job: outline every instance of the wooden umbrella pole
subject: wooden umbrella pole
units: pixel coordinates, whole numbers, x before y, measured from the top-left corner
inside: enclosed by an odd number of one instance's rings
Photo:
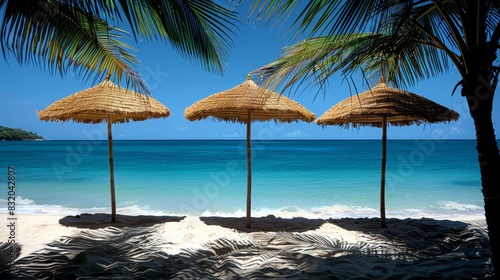
[[[250,228],[251,226],[251,189],[252,181],[251,160],[251,115],[250,110],[248,110],[247,115],[247,137],[246,142],[247,140],[247,196],[246,217],[246,228]]]
[[[386,228],[385,209],[385,184],[386,162],[386,148],[387,142],[386,144],[387,136],[387,116],[383,116],[382,129],[383,129],[382,142],[382,153],[381,174],[380,196],[380,204],[381,224],[381,228]]]
[[[109,114],[107,119],[108,139],[108,156],[109,160],[110,176],[110,184],[111,200],[112,218],[112,222],[116,222],[116,205],[115,192],[114,171],[113,151],[112,136],[112,127],[111,129],[112,123],[111,117]]]

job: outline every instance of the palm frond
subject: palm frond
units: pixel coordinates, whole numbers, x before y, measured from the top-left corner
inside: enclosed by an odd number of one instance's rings
[[[176,50],[189,57],[198,59],[202,66],[211,71],[217,71],[222,72],[224,66],[227,61],[231,43],[231,35],[235,34],[228,25],[235,27],[236,14],[211,1],[175,1],[161,1],[160,7],[162,14],[160,30],[160,34],[167,37]]]
[[[383,75],[386,80],[397,87],[413,86],[420,81],[447,72],[451,61],[462,73],[466,71],[460,58],[465,44],[461,38],[460,24],[462,7],[455,1],[441,1],[439,6],[430,1],[422,1],[418,2],[401,0],[388,2],[370,1],[372,10],[363,10],[364,5],[347,16],[333,14],[333,10],[347,12],[355,8],[343,1],[327,1],[331,4],[320,1],[314,1],[316,5],[324,4],[314,9],[309,3],[298,18],[302,19],[301,28],[310,28],[314,18],[319,25],[326,26],[322,31],[313,26],[311,34],[323,32],[322,36],[312,37],[285,49],[281,57],[275,61],[253,72],[261,77],[265,85],[275,89],[280,87],[285,91],[301,85],[324,87],[330,77],[339,72],[347,81],[353,73],[361,71],[372,86],[377,83]],[[277,13],[282,10],[270,5],[270,11]],[[366,22],[377,27],[370,30],[367,25],[363,26]],[[354,22],[349,25],[344,18],[350,17]],[[333,22],[347,28],[330,26]],[[256,1],[261,5],[267,5],[263,2]],[[365,23],[355,23],[360,19]],[[328,22],[325,17],[331,17]],[[500,38],[500,28],[498,32]]]
[[[95,75],[94,82],[108,74],[112,74],[115,79],[120,80],[125,76],[127,84],[140,92],[147,93],[148,89],[138,72],[134,68],[139,62],[132,53],[134,49],[122,41],[130,37],[126,32],[112,27],[106,22],[89,13],[62,2],[52,1],[32,1],[35,3],[28,4],[22,1],[1,1],[0,6],[3,12],[3,21],[0,30],[0,41],[4,58],[11,52],[20,64],[33,64],[52,73],[59,72],[63,77],[69,69],[86,80]]]
[[[395,10],[399,10],[403,7],[410,6],[413,1],[408,0],[390,1],[381,0],[369,1],[360,0],[344,1],[326,0],[308,1],[292,0],[288,1],[270,0],[255,0],[250,8],[249,17],[255,17],[259,20],[263,20],[268,24],[271,22],[286,21],[291,20],[290,29],[296,30],[295,35],[307,32],[310,37],[315,37],[338,34],[351,34],[361,32],[376,32],[379,23],[384,21]]]
[[[349,77],[359,70],[363,70],[371,86],[379,82],[382,75],[389,81],[398,86],[410,86],[421,80],[445,72],[449,67],[448,58],[444,52],[425,40],[425,36],[419,38],[415,33],[419,30],[402,28],[398,35],[365,33],[361,34],[330,36],[311,38],[285,49],[282,56],[277,60],[251,73],[257,75],[266,86],[273,88],[280,88],[284,91],[290,90],[294,86],[300,85],[313,86],[321,86],[335,74],[340,72],[345,78]]]
[[[237,29],[238,18],[237,13],[211,0],[204,1],[150,0],[126,0],[108,1],[104,0],[88,1],[70,0],[79,8],[89,13],[101,14],[104,19],[114,22],[125,20],[130,27],[135,38],[159,41],[170,44],[182,55],[200,64],[208,70],[222,73],[224,66],[227,62],[232,43],[231,39]]]
[[[20,64],[32,63],[43,69],[64,74],[70,69],[87,79],[95,75],[95,80],[101,79],[110,72],[116,81],[123,79],[138,92],[148,93],[146,85],[135,68],[139,62],[133,54],[134,49],[124,42],[129,39],[143,39],[169,42],[182,55],[200,64],[207,70],[222,73],[227,62],[238,17],[236,13],[210,0],[205,1],[147,0],[138,1],[132,0],[123,0],[111,1],[105,0],[87,1],[67,0],[63,1],[37,0],[16,1],[0,0],[0,12],[4,14],[0,22],[0,39],[2,53],[6,59],[8,53],[12,53]],[[122,30],[115,28],[110,24],[121,24],[124,20],[132,31],[133,37]]]
[[[209,71],[222,73],[225,65],[227,63],[232,43],[231,37],[235,35],[238,19],[237,13],[211,0],[207,1],[145,0],[141,1],[129,0],[116,1],[118,9],[112,9],[108,5],[108,1],[101,1],[102,10],[108,11],[107,16],[118,16],[122,13],[132,29],[135,38],[141,37],[147,40],[156,40],[170,43],[179,54],[196,62]]]

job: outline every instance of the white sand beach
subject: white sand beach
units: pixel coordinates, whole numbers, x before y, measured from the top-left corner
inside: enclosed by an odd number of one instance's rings
[[[280,278],[297,279],[487,279],[492,273],[489,256],[489,247],[484,217],[465,217],[453,220],[415,219],[387,219],[387,228],[382,229],[377,218],[310,219],[302,218],[285,219],[273,216],[253,218],[252,229],[245,229],[245,218],[211,217],[189,216],[185,217],[139,216],[117,215],[117,223],[112,223],[108,214],[82,214],[75,216],[57,216],[17,213],[15,237],[21,249],[14,264],[8,262],[9,249],[6,245],[10,231],[7,226],[0,227],[0,236],[2,244],[2,280],[7,277],[29,279],[74,279],[80,277],[87,279],[252,279]],[[2,214],[0,218],[7,225],[7,214]]]

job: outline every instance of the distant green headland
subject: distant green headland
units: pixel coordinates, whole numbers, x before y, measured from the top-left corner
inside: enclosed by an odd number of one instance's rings
[[[0,141],[11,140],[41,140],[45,139],[41,136],[40,136],[33,132],[28,132],[18,128],[11,128],[0,126]]]

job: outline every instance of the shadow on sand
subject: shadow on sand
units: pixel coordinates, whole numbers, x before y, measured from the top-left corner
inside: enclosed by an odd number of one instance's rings
[[[152,226],[158,224],[169,222],[178,222],[184,219],[186,216],[159,216],[145,215],[133,216],[116,214],[116,222],[112,222],[110,214],[99,213],[91,214],[84,213],[76,216],[67,216],[59,220],[59,223],[64,226],[82,228],[97,229],[109,227],[115,227],[119,228],[124,227],[139,227]]]
[[[119,215],[117,223],[111,223],[105,214],[92,216],[66,217],[60,220],[61,225],[85,227],[77,236],[70,236],[50,243],[44,249],[18,260],[15,272],[4,271],[0,273],[3,280],[13,276],[23,279],[111,279],[267,279],[271,278],[306,279],[489,279],[492,270],[489,261],[490,254],[487,236],[481,227],[470,227],[466,223],[444,220],[423,219],[387,220],[388,228],[380,229],[378,219],[306,219],[302,218],[284,219],[271,216],[253,219],[252,229],[245,229],[244,218],[204,217],[199,219],[208,225],[215,225],[236,230],[242,235],[241,239],[222,237],[207,241],[200,247],[194,247],[187,242],[179,249],[168,236],[175,234],[196,235],[197,228],[193,228],[192,232],[162,233],[160,223],[181,221],[184,217],[132,216]],[[319,235],[313,231],[329,223],[344,229],[365,234],[367,238],[364,242],[349,243],[333,237]]]
[[[293,232],[302,232],[315,230],[321,227],[326,221],[322,219],[309,219],[297,217],[292,219],[280,218],[270,214],[269,216],[263,217],[252,218],[251,229],[246,228],[246,217],[218,217],[214,216],[208,217],[200,217],[201,221],[208,225],[217,225],[222,227],[236,230],[239,232],[259,232],[263,231],[268,232],[274,231]]]

